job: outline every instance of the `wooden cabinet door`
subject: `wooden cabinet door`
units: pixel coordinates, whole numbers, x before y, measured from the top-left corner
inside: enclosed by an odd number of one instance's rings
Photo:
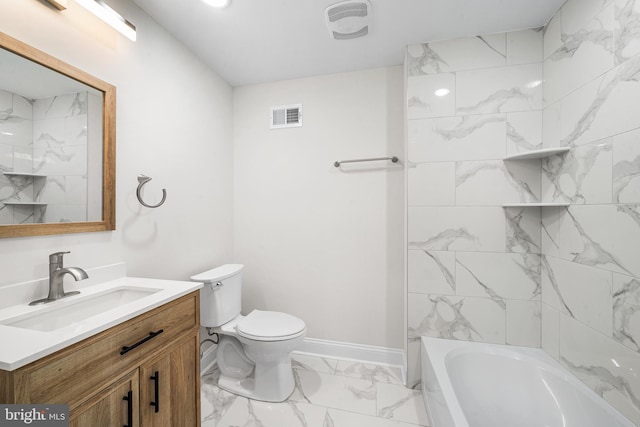
[[[161,357],[156,359],[141,366],[140,371],[141,386],[140,387],[140,402],[141,406],[140,410],[142,426],[156,426],[171,427],[171,409],[170,402],[171,398],[170,355],[164,352]]]
[[[117,382],[101,391],[96,395],[75,407],[70,409],[70,427],[139,427],[138,408],[139,406],[138,401],[139,387],[138,370],[135,370]]]
[[[140,367],[140,402],[141,426],[146,427],[196,427],[200,425],[199,388],[199,368],[198,337],[194,335],[172,346],[166,350],[158,357]]]
[[[200,370],[199,347],[199,337],[196,330],[196,334],[183,341],[171,351],[171,394],[172,398],[171,413],[173,422],[172,426],[193,427],[200,427]]]

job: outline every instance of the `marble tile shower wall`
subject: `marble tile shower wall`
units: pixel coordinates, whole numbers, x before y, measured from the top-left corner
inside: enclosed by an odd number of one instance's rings
[[[420,335],[541,347],[639,426],[640,422],[640,180],[640,0],[568,0],[543,31],[526,31],[409,46],[407,53],[408,149],[408,243],[408,300],[409,378],[414,382],[419,380],[417,340]],[[562,146],[572,148],[567,154],[531,161],[500,161],[503,156],[527,150]],[[570,207],[500,208],[503,202],[568,202]]]
[[[546,201],[570,202],[569,208],[546,208],[542,210],[542,347],[634,422],[640,426],[640,258],[640,73],[640,0],[569,0],[549,23],[544,34],[544,147],[567,146],[572,149],[568,154],[544,159],[542,163],[542,198]]]
[[[87,220],[87,93],[70,94],[34,100],[30,100],[10,92],[0,91],[0,172],[9,172],[44,175],[44,178],[17,175],[7,176],[0,173],[0,224],[10,224],[41,222],[82,221]],[[6,205],[1,201],[24,202],[47,202],[46,209],[29,205]]]
[[[35,100],[33,114],[34,127],[33,134],[33,165],[34,173],[46,175],[46,183],[39,197],[47,202],[46,222],[87,221],[87,204],[88,130],[88,115],[89,105],[87,92],[80,92]]]
[[[32,117],[33,115],[31,102],[25,98],[7,91],[0,90],[0,172],[24,172],[31,173],[33,169],[32,157],[33,125]],[[0,223],[5,224],[32,222],[34,217],[33,207],[13,207],[3,204],[2,200],[33,200],[34,196],[33,180],[18,176],[10,177],[0,173]]]
[[[543,30],[522,31],[409,46],[407,51],[408,177],[408,296],[409,385],[419,382],[419,336],[428,336],[538,347],[541,343],[541,236],[540,213],[501,207],[505,203],[540,202],[542,195],[540,161],[502,161],[505,156],[542,147],[543,89]]]

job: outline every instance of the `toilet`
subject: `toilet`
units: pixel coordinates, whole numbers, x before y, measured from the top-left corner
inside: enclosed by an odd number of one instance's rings
[[[282,402],[290,396],[295,386],[290,357],[291,352],[301,346],[306,332],[306,326],[303,320],[289,314],[270,311],[253,310],[246,316],[241,316],[241,280],[243,264],[227,264],[193,276],[191,280],[204,283],[204,287],[200,291],[200,313],[201,325],[208,328],[210,333],[214,332],[219,334],[217,353],[217,363],[220,370],[219,387],[232,393],[252,399],[271,402]]]

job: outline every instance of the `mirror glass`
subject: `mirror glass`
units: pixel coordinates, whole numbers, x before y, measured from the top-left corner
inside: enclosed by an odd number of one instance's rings
[[[114,196],[113,177],[115,88],[73,67],[0,33],[0,143],[0,237],[108,230],[113,229],[114,217],[112,205]]]

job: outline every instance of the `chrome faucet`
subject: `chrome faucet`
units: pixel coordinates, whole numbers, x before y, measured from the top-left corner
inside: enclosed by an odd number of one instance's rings
[[[78,267],[63,267],[63,255],[71,252],[67,251],[65,252],[59,252],[49,255],[49,294],[46,298],[33,301],[28,305],[35,305],[48,303],[56,300],[80,293],[80,291],[64,292],[63,285],[64,276],[67,274],[71,275],[76,281],[87,279],[88,275],[85,270]]]

